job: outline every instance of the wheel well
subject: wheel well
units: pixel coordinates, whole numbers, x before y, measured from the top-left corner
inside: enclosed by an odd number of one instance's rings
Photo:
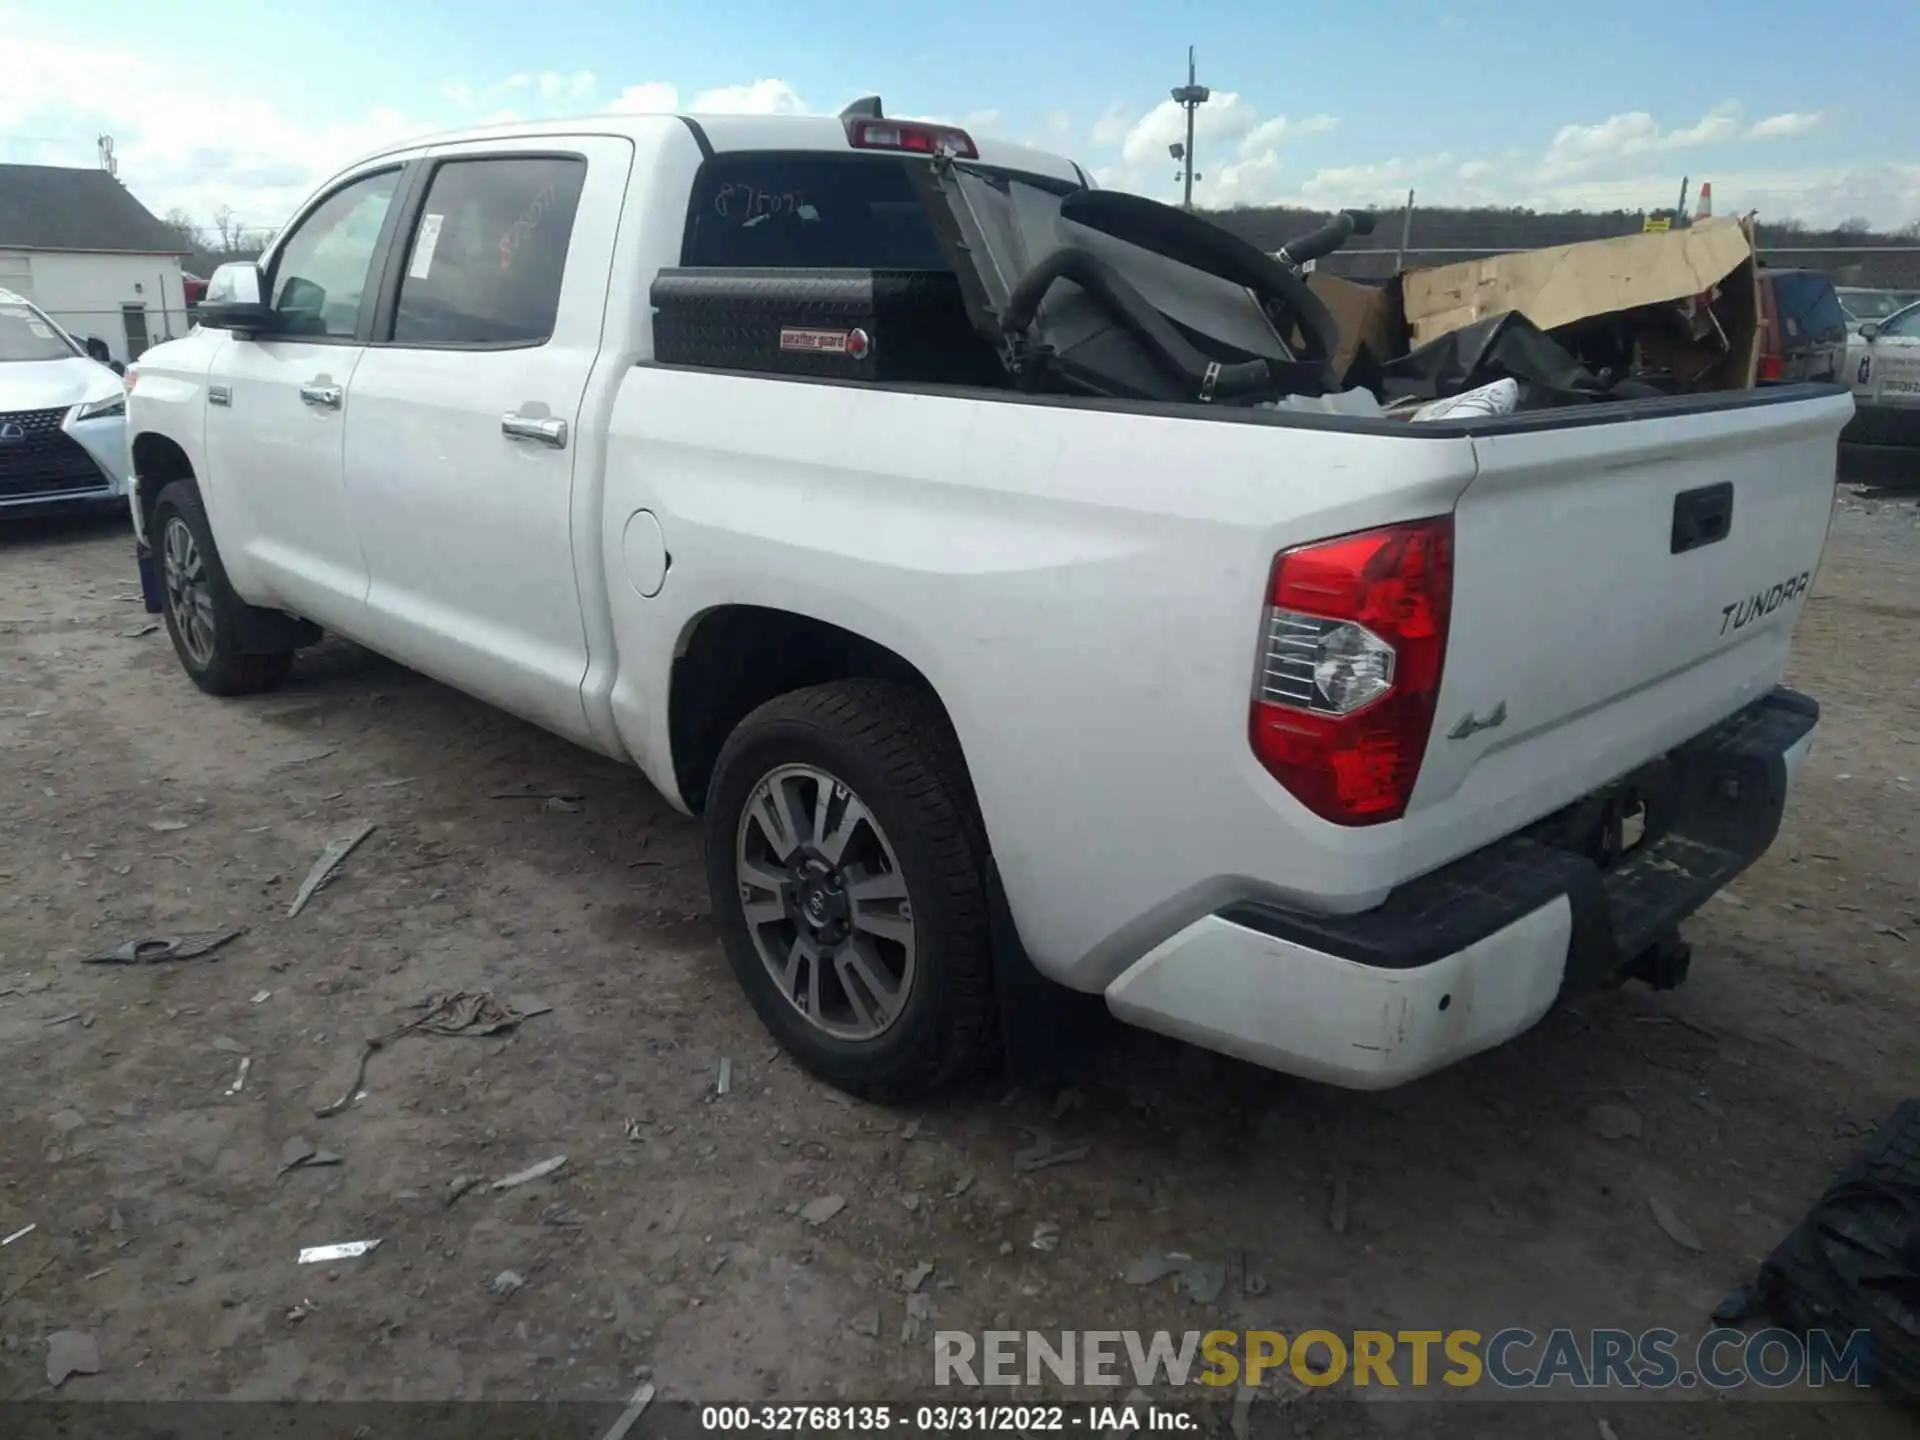
[[[863,636],[811,617],[763,607],[729,606],[709,612],[697,622],[673,668],[669,706],[670,739],[676,778],[683,799],[696,814],[704,808],[707,787],[724,741],[750,712],[777,696],[814,685],[855,678],[889,680],[919,689],[946,713],[939,696],[924,674],[898,653]]]
[[[140,434],[134,439],[131,452],[135,474],[140,478],[139,497],[141,509],[142,532],[151,538],[151,524],[155,505],[162,490],[175,480],[195,478],[191,462],[179,445],[165,435],[149,432]]]

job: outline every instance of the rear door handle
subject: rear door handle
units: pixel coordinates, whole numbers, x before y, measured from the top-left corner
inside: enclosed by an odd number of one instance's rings
[[[336,409],[341,407],[343,392],[340,386],[321,383],[307,383],[299,387],[300,398],[307,404],[321,408]]]
[[[1670,542],[1670,554],[1679,554],[1724,540],[1730,532],[1734,501],[1734,488],[1732,482],[1723,482],[1680,493],[1675,497]]]
[[[564,419],[524,416],[516,412],[509,412],[503,416],[501,423],[502,433],[510,438],[537,442],[556,449],[565,449],[568,437],[568,424]]]

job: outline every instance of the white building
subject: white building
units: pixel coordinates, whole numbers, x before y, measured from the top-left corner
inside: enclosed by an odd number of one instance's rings
[[[151,344],[186,334],[188,327],[180,259],[187,252],[180,235],[152,215],[113,177],[103,170],[0,163],[0,289],[25,295],[77,338],[98,337],[116,360],[132,362]]]

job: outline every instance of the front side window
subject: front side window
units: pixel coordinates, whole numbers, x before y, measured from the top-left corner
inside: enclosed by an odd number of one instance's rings
[[[1879,335],[1902,338],[1920,338],[1920,305],[1916,305],[1894,315],[1880,327]]]
[[[396,345],[451,346],[531,346],[545,343],[553,334],[571,235],[586,172],[586,161],[572,157],[502,157],[442,162],[434,173],[408,246],[391,339]]]
[[[401,175],[396,168],[367,176],[334,192],[298,223],[281,249],[274,265],[270,305],[280,316],[279,333],[295,336],[352,339],[381,230]]]

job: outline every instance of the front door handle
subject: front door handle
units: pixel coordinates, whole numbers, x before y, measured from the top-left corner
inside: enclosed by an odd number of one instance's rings
[[[537,442],[556,449],[565,449],[568,437],[568,424],[564,419],[524,416],[516,412],[509,412],[502,417],[501,425],[502,433],[510,438]]]
[[[343,392],[340,386],[322,383],[306,383],[299,387],[300,398],[307,404],[321,408],[336,409],[341,407]]]

